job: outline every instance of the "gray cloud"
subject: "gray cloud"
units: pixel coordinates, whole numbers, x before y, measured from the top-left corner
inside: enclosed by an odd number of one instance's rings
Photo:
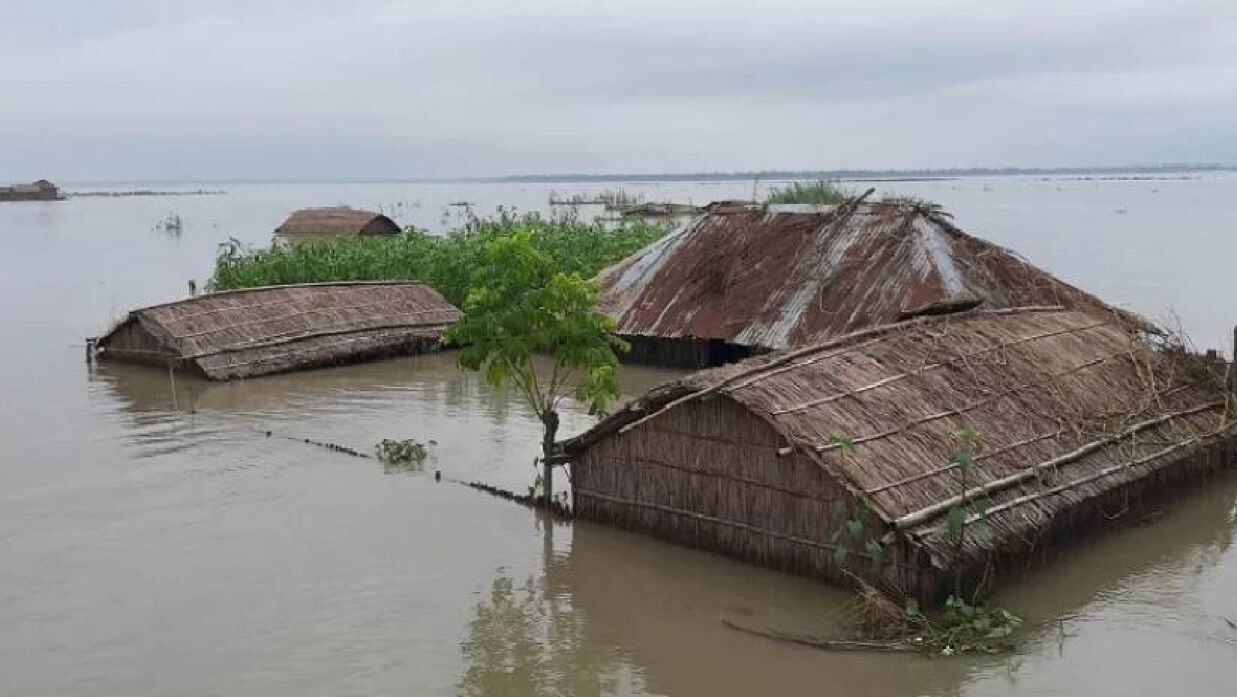
[[[1225,1],[960,2],[943,0],[849,3],[796,0],[728,4],[531,0],[525,3],[370,0],[351,2],[200,0],[194,3],[74,0],[48,8],[25,2],[0,29],[0,62],[21,69],[0,71],[0,178],[52,175],[63,178],[422,176],[540,171],[598,171],[1078,164],[1170,160],[1237,161],[1237,4]]]

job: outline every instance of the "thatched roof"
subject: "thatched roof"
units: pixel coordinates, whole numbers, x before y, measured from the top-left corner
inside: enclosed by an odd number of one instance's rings
[[[1106,315],[1114,311],[1098,299],[1029,264],[1010,251],[962,232],[940,211],[927,205],[896,202],[852,203],[840,206],[774,205],[763,207],[726,203],[710,206],[708,212],[602,273],[599,309],[618,320],[618,333],[625,336],[692,337],[767,349],[801,346],[861,329],[914,317],[975,308],[993,309],[1033,305],[1060,305]]]
[[[309,208],[296,211],[281,225],[275,231],[276,236],[292,241],[319,240],[328,240],[340,237],[351,237],[365,235],[394,235],[400,232],[399,226],[388,217],[379,213],[343,207],[330,207],[326,208]]]
[[[600,440],[618,436],[692,399],[732,399],[784,436],[786,454],[798,451],[809,455],[856,497],[865,497],[888,530],[906,534],[941,563],[953,550],[935,533],[964,487],[951,460],[960,448],[957,432],[971,428],[983,442],[982,450],[967,475],[968,500],[982,499],[987,505],[986,535],[968,537],[966,553],[976,560],[982,553],[1031,541],[1056,517],[1067,516],[1102,494],[1152,476],[1171,472],[1184,458],[1232,433],[1224,392],[1207,369],[1187,354],[1156,349],[1120,321],[1057,308],[1029,308],[918,319],[863,331],[803,349],[770,353],[731,366],[700,372],[657,388],[563,446],[573,458]],[[839,437],[852,440],[853,450],[839,444]]]
[[[137,326],[149,339],[143,353],[158,353],[196,368],[211,379],[232,379],[355,360],[361,357],[399,352],[413,344],[435,343],[460,313],[429,286],[415,283],[380,282],[280,286],[216,293],[136,310],[98,342],[103,356],[108,356],[109,346],[122,353],[137,344],[122,344],[120,339],[129,328]]]

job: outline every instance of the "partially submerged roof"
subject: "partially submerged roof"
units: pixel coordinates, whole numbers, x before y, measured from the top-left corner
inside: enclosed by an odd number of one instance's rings
[[[419,283],[380,282],[278,286],[210,294],[133,311],[115,328],[99,340],[100,355],[156,362],[171,361],[194,367],[210,379],[231,379],[357,360],[365,357],[406,352],[419,346],[437,343],[445,329],[457,320],[460,313],[435,290]]]
[[[1224,391],[1204,364],[1188,354],[1157,349],[1120,322],[1060,308],[1028,308],[917,319],[862,331],[799,350],[775,352],[722,368],[703,371],[656,388],[563,446],[574,459],[599,440],[622,435],[667,411],[695,400],[718,398],[734,400],[785,438],[785,453],[805,452],[855,496],[865,498],[888,528],[907,535],[941,563],[954,549],[936,533],[964,488],[954,457],[960,450],[959,431],[970,428],[983,445],[967,474],[968,501],[982,500],[987,507],[986,534],[968,538],[966,553],[977,559],[982,552],[1031,540],[1055,518],[1092,505],[1098,496],[1141,480],[1165,480],[1189,472],[1185,458],[1234,434]]]
[[[914,317],[976,308],[992,309],[1034,305],[1062,305],[1105,316],[1115,311],[1098,299],[1051,276],[1003,248],[963,233],[940,211],[929,205],[891,201],[875,203],[854,202],[840,206],[715,204],[707,212],[601,274],[600,309],[618,321],[618,333],[628,336],[691,337],[767,349],[804,345],[860,329]]]
[[[339,237],[351,237],[367,235],[394,235],[400,232],[399,226],[388,217],[379,213],[344,207],[328,207],[326,208],[309,208],[296,211],[281,225],[275,231],[276,236],[290,241],[329,240]]]

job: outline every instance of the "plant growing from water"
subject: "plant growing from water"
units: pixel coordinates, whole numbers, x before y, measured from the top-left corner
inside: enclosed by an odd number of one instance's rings
[[[429,455],[429,446],[433,441],[428,444],[412,439],[384,439],[375,446],[375,455],[386,467],[400,469],[420,469]]]
[[[933,620],[921,613],[917,603],[912,600],[907,601],[906,612],[920,629],[914,640],[929,650],[945,655],[980,652],[993,653],[1008,648],[1002,641],[1021,625],[1022,619],[1005,609],[985,605],[977,599],[981,589],[977,587],[970,601],[964,598],[961,562],[967,541],[984,534],[987,517],[987,501],[985,497],[971,497],[972,470],[983,445],[979,433],[965,427],[954,435],[959,445],[950,460],[959,485],[958,503],[948,510],[944,527],[939,534],[954,545],[954,592],[946,600],[944,612]]]
[[[854,197],[854,193],[830,181],[818,180],[811,182],[791,182],[786,186],[771,189],[766,196],[765,203],[772,204],[800,204],[833,205],[840,204]]]
[[[439,291],[451,303],[462,307],[471,288],[484,284],[485,278],[481,275],[487,243],[520,231],[529,235],[530,243],[549,258],[557,271],[587,278],[666,234],[670,227],[637,220],[627,221],[615,227],[594,221],[588,223],[569,213],[546,218],[535,215],[520,216],[502,211],[496,219],[467,218],[464,226],[440,237],[412,228],[393,238],[368,237],[344,238],[329,244],[300,244],[253,250],[234,239],[220,245],[209,289],[215,291],[263,286],[317,282],[383,280],[411,280],[425,282]]]
[[[616,351],[626,350],[628,346],[614,335],[615,321],[595,310],[597,287],[574,273],[564,273],[554,258],[534,244],[534,230],[521,229],[508,236],[488,240],[477,264],[475,285],[468,291],[462,319],[447,332],[446,340],[460,346],[459,363],[462,368],[481,372],[491,385],[513,384],[543,425],[541,490],[538,497],[547,507],[553,502],[553,472],[560,403],[571,393],[589,405],[590,414],[601,414],[618,395]],[[539,373],[533,360],[537,354],[544,354],[550,363],[549,370]]]
[[[861,554],[867,558],[871,575],[879,574],[884,559],[884,547],[880,539],[881,534],[873,506],[868,498],[862,496],[855,505],[849,506],[842,501],[834,502],[830,516],[831,542],[834,546],[833,561],[840,571],[844,571],[848,560],[854,554]],[[845,469],[845,461],[848,455],[853,454],[855,447],[853,438],[839,434],[829,434],[829,444],[837,448]]]
[[[975,653],[997,653],[1008,649],[1007,638],[1022,625],[1022,619],[1004,608],[987,606],[981,603],[972,603],[952,594],[946,601],[943,612],[933,618],[924,614],[915,599],[907,599],[905,609],[906,615],[916,630],[912,642],[929,653],[947,656]]]
[[[961,558],[966,542],[982,532],[986,516],[986,500],[969,496],[976,459],[982,449],[982,439],[970,428],[956,432],[957,448],[949,459],[960,488],[957,504],[948,510],[944,527],[937,533],[954,545],[954,590],[940,613],[924,614],[915,598],[908,598],[901,612],[871,586],[858,579],[861,627],[864,634],[875,638],[908,637],[911,644],[929,653],[945,655],[1000,652],[1008,647],[1005,641],[1021,624],[1021,619],[1004,608],[987,606],[974,597],[968,600],[963,596]],[[831,512],[832,543],[836,545],[833,555],[834,564],[843,572],[849,556],[860,553],[868,559],[870,573],[874,577],[880,572],[884,559],[884,550],[872,503],[862,496],[855,505],[836,502]],[[829,438],[830,445],[836,447],[843,461],[854,452],[854,439],[833,433]]]

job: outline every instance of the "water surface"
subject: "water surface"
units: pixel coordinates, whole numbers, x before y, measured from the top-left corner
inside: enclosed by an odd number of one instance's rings
[[[477,479],[518,491],[530,483],[539,425],[513,395],[456,370],[450,355],[424,356],[215,385],[133,365],[85,366],[82,342],[133,306],[179,298],[189,278],[206,279],[216,244],[230,236],[258,245],[294,207],[342,203],[383,208],[405,223],[443,230],[468,200],[485,214],[499,205],[544,210],[549,192],[593,191],[591,186],[368,184],[184,184],[185,189],[227,188],[226,196],[98,199],[0,205],[0,232],[9,244],[0,265],[0,319],[4,319],[0,440],[0,695],[451,695],[455,694],[778,695],[861,694],[895,695],[1228,695],[1237,681],[1237,603],[1237,555],[1231,547],[1236,480],[1217,476],[1146,524],[1090,538],[1044,568],[1004,587],[998,600],[1028,617],[1027,639],[1012,656],[958,660],[828,653],[783,645],[726,630],[719,618],[825,635],[849,610],[845,594],[816,583],[586,523],[548,526],[533,513],[451,482]],[[1153,317],[1173,308],[1198,343],[1225,347],[1237,310],[1227,299],[1224,262],[1235,257],[1233,176],[1176,181],[1088,181],[1020,178],[881,184],[885,191],[926,196],[946,204],[961,227],[1012,247],[1064,278]],[[387,436],[434,439],[433,458],[422,470],[397,470],[299,442],[306,437],[366,450]],[[750,195],[751,184],[639,186],[651,198],[707,200]],[[624,390],[635,395],[676,372],[634,368],[623,371]],[[572,405],[563,419],[566,433],[585,429],[591,418]],[[155,229],[171,212],[186,223],[179,237]]]

